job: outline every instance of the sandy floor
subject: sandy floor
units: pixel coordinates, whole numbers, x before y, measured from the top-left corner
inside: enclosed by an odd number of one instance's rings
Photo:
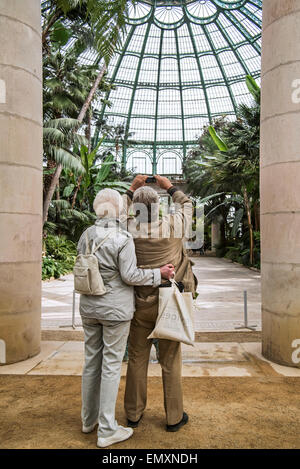
[[[190,416],[190,422],[178,433],[166,433],[165,428],[161,379],[152,376],[148,382],[148,408],[140,425],[130,440],[114,446],[114,448],[152,448],[177,449],[188,448],[192,449],[205,448],[300,448],[300,403],[299,399],[300,383],[298,378],[285,377],[237,378],[214,378],[208,377],[183,379],[185,402],[185,409]],[[0,380],[0,448],[96,448],[96,433],[85,435],[81,433],[80,411],[81,401],[80,392],[81,378],[77,376],[23,376],[1,375]],[[122,378],[117,407],[117,417],[120,424],[124,424],[125,420],[123,408],[124,378]]]

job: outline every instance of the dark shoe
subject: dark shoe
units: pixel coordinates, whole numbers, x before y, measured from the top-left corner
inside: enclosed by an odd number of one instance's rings
[[[142,415],[139,419],[140,420],[134,421],[130,421],[132,420],[127,419],[127,426],[133,428],[137,428],[141,419],[142,419]]]
[[[184,412],[183,411],[183,416],[180,422],[174,425],[167,425],[166,427],[166,431],[169,432],[177,432],[181,427],[187,423],[189,418],[187,414]]]

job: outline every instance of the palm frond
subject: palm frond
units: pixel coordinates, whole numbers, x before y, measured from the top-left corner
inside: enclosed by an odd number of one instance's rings
[[[43,136],[44,142],[47,141],[53,143],[51,144],[56,144],[63,143],[65,138],[65,136],[58,128],[48,127],[44,127],[43,130]]]
[[[48,150],[51,157],[53,159],[58,163],[62,165],[64,169],[69,169],[77,173],[78,174],[84,174],[85,170],[81,163],[81,161],[73,154],[70,151],[63,148],[58,147],[54,146],[50,146]]]

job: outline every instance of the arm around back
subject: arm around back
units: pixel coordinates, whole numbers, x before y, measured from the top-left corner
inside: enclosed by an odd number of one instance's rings
[[[136,285],[138,286],[145,285],[157,287],[161,284],[161,274],[159,268],[155,269],[141,269],[137,267],[137,263],[135,251],[135,247],[133,239],[131,235],[129,235],[125,242],[121,247],[119,251],[119,255],[118,259],[120,276],[124,282],[129,285]]]

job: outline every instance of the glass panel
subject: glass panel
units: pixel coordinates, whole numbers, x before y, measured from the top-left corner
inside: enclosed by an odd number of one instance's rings
[[[205,98],[203,90],[199,87],[195,88],[190,88],[183,90],[183,99],[184,115],[187,116],[203,114],[203,115],[207,115],[207,110]]]
[[[132,112],[133,115],[150,116],[155,117],[156,101],[156,91],[148,89],[142,89],[137,89],[135,93]]]
[[[129,139],[140,141],[153,141],[154,137],[155,119],[149,119],[141,117],[132,117],[130,123],[130,132],[132,135]]]
[[[207,92],[210,105],[211,112],[217,115],[220,114],[234,112],[233,105],[227,87],[223,86],[215,86],[217,87],[208,88]]]
[[[182,131],[182,123],[181,118],[175,119],[170,119],[159,119],[157,123],[157,142],[162,141],[160,142],[167,141],[181,141],[183,140]]]
[[[201,117],[197,118],[185,118],[185,137],[186,141],[196,141],[200,137],[203,126],[208,124],[209,122],[208,117],[200,118]]]
[[[141,147],[148,148],[151,156],[153,151],[153,143],[156,139],[158,155],[162,155],[159,164],[160,171],[170,172],[181,171],[181,163],[176,153],[159,149],[160,145],[164,147],[172,142],[183,154],[183,137],[186,143],[196,141],[201,133],[203,126],[209,122],[208,110],[211,118],[226,114],[229,119],[234,119],[235,112],[230,93],[234,96],[236,104],[254,102],[245,83],[245,75],[249,71],[259,84],[261,62],[260,58],[261,36],[262,1],[258,0],[213,2],[212,0],[190,1],[187,6],[188,12],[184,15],[180,4],[165,6],[159,0],[155,2],[146,0],[137,3],[136,8],[130,7],[130,19],[123,42],[124,51],[122,47],[114,55],[108,67],[107,80],[113,80],[116,89],[111,90],[107,98],[112,103],[111,107],[105,106],[104,115],[113,125],[124,124],[129,126],[129,147],[135,148],[134,141],[141,146],[136,153],[131,153],[131,166],[135,166],[141,172],[151,172],[152,165],[148,155]],[[91,49],[82,54],[80,60],[85,64],[95,63],[98,54]],[[96,105],[99,111],[104,107],[100,98]],[[147,15],[151,25],[147,36],[148,22],[142,19]],[[126,41],[126,36],[133,31],[130,41]],[[206,95],[209,102],[209,109],[207,108]],[[174,24],[179,20],[183,23],[179,25]],[[144,56],[140,59],[144,45]],[[71,47],[71,40],[65,48]]]

